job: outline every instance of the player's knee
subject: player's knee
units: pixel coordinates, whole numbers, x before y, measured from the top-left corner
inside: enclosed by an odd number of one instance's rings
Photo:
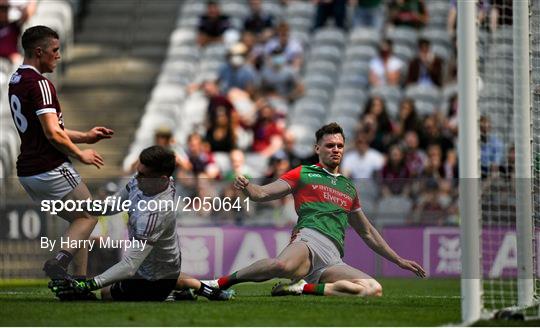
[[[273,259],[271,260],[271,264],[270,266],[272,271],[279,277],[283,277],[285,278],[289,276],[294,270],[294,268],[289,262],[278,259]]]
[[[285,269],[285,262],[281,260],[277,259],[270,259],[268,264],[268,268],[270,272],[271,270],[274,274],[278,275],[282,274]]]
[[[382,295],[382,286],[376,280],[372,279],[369,281],[370,289],[370,295],[372,296],[381,297]]]
[[[352,282],[362,287],[358,289],[358,296],[374,296],[378,297],[382,296],[382,286],[374,279],[356,279],[358,280],[353,280]]]

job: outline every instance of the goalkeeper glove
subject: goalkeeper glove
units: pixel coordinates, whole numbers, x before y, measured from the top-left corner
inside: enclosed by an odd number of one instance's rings
[[[88,280],[79,280],[71,278],[66,279],[55,279],[49,282],[48,286],[55,295],[58,298],[63,301],[86,300],[96,300],[96,297],[91,291],[99,288],[96,283],[94,279]]]
[[[70,283],[71,287],[76,291],[82,294],[82,293],[86,293],[94,290],[99,289],[99,287],[97,283],[94,279],[84,280],[78,280],[74,279],[70,281]]]

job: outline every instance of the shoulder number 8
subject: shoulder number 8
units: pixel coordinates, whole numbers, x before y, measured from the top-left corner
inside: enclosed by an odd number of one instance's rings
[[[27,120],[22,113],[22,107],[21,103],[19,99],[16,95],[12,95],[10,99],[10,106],[13,113],[13,116],[14,122],[18,130],[22,133],[24,133],[27,129],[28,125],[28,121]]]

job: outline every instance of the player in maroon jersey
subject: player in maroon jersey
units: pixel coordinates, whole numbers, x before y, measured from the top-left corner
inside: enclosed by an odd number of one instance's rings
[[[320,157],[317,165],[302,165],[282,175],[280,179],[263,186],[255,185],[243,176],[237,176],[233,186],[242,191],[253,201],[267,201],[281,198],[290,193],[294,196],[296,210],[299,216],[289,244],[276,258],[260,260],[227,276],[203,282],[214,288],[226,289],[236,284],[249,281],[258,282],[274,278],[287,278],[295,280],[292,284],[277,284],[272,291],[273,296],[309,294],[326,295],[382,296],[382,286],[374,279],[365,273],[343,262],[345,230],[349,224],[372,250],[404,269],[412,272],[421,277],[425,276],[425,270],[416,262],[402,258],[390,247],[369,221],[362,210],[355,187],[351,180],[338,173],[345,145],[343,129],[336,123],[331,123],[320,128],[316,133],[315,153]]]
[[[24,49],[24,62],[10,78],[8,96],[13,119],[21,139],[20,154],[17,161],[17,174],[22,185],[34,201],[51,200],[85,200],[91,198],[87,187],[70,162],[69,157],[74,158],[87,165],[93,165],[99,168],[104,165],[103,158],[93,149],[81,150],[75,143],[93,144],[103,139],[111,138],[113,131],[104,127],[95,127],[86,132],[65,129],[61,109],[54,86],[43,74],[53,72],[60,58],[60,45],[58,33],[46,26],[35,26],[26,30],[22,37],[22,45]],[[77,247],[63,247],[56,256],[45,263],[44,270],[50,278],[61,278],[65,275],[67,267],[77,252],[74,263],[76,275],[85,276],[87,261],[87,249]],[[82,241],[88,238],[98,220],[85,212],[69,212],[65,211],[58,214],[71,223],[64,235],[71,240]]]
[[[21,33],[21,29],[24,23],[26,23],[34,13],[36,8],[36,0],[30,0],[23,6],[15,6],[7,0],[0,0],[0,57],[8,59],[13,64],[20,64],[22,60],[22,57],[19,52],[18,45],[18,40]],[[20,17],[17,20],[10,22],[9,15],[10,8],[17,8],[20,13]]]

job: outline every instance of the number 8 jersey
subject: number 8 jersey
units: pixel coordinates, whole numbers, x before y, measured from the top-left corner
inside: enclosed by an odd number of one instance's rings
[[[65,162],[69,162],[68,158],[51,144],[45,135],[38,116],[48,113],[55,113],[58,119],[59,126],[64,129],[61,109],[54,86],[49,80],[39,73],[37,69],[29,65],[23,65],[10,77],[8,96],[12,117],[21,139],[20,154],[17,161],[17,176],[30,176],[40,174],[52,170]]]

